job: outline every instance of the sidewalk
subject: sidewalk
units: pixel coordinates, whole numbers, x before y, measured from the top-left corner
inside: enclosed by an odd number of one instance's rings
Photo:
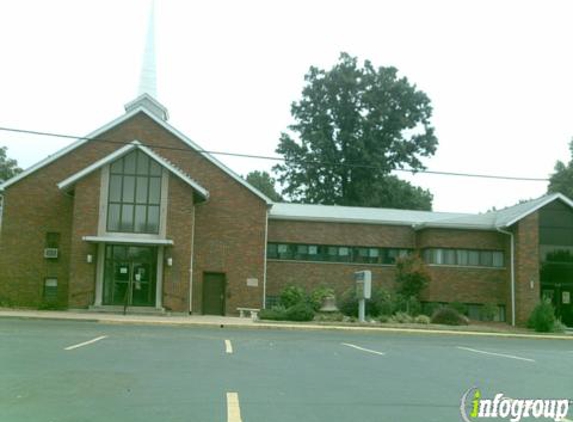
[[[299,323],[287,322],[255,321],[249,318],[222,316],[194,315],[146,315],[111,313],[103,313],[86,310],[53,311],[47,310],[29,310],[0,308],[0,318],[35,319],[94,322],[112,324],[128,324],[213,327],[222,328],[227,327],[261,329],[314,330],[322,330],[384,332],[420,334],[429,334],[505,337],[510,338],[552,339],[573,340],[573,332],[569,331],[562,334],[551,334],[498,332],[466,330],[462,327],[452,328],[444,326],[438,326],[414,328],[410,327],[370,325],[349,325],[334,323]]]
[[[40,319],[82,321],[90,322],[109,323],[164,325],[175,325],[222,326],[250,327],[256,323],[250,318],[244,318],[234,317],[197,315],[187,316],[182,314],[178,315],[152,315],[134,314],[108,313],[85,310],[52,311],[50,310],[21,310],[0,308],[0,318]]]

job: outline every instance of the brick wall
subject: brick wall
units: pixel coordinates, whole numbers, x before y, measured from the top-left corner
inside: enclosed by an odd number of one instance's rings
[[[270,260],[267,267],[267,295],[278,296],[284,287],[291,284],[301,286],[309,293],[317,287],[326,286],[334,289],[338,297],[347,290],[354,287],[354,272],[364,270],[371,270],[373,286],[394,289],[394,282],[395,266],[371,266],[364,264],[320,263],[301,262]]]
[[[183,312],[189,310],[189,287],[192,246],[193,211],[194,203],[192,189],[177,177],[171,175],[169,179],[167,226],[167,237],[175,242],[172,247],[165,247],[164,263],[168,258],[172,258],[172,267],[164,265],[163,282],[163,304],[166,309]]]
[[[77,184],[75,199],[58,190],[57,183],[123,146],[115,143],[90,141],[6,189],[3,225],[0,241],[0,300],[9,299],[17,305],[36,306],[40,303],[44,277],[56,274],[60,284],[60,302],[72,306],[88,306],[93,300],[95,263],[86,264],[86,254],[96,249],[81,240],[82,235],[97,235],[97,226],[94,222],[98,212],[99,188],[99,171]],[[195,312],[201,312],[203,272],[224,272],[227,279],[227,313],[234,313],[237,306],[262,306],[265,240],[266,203],[200,154],[190,149],[184,142],[143,114],[139,113],[99,136],[113,142],[129,142],[136,139],[149,146],[158,145],[185,150],[156,149],[157,153],[175,164],[210,192],[210,200],[195,207],[195,251],[193,273],[193,307]],[[191,254],[192,201],[189,187],[172,180],[173,197],[170,201],[168,232],[175,240],[175,246],[165,252],[173,255],[174,268],[166,269],[165,300],[167,306],[179,311],[188,310],[188,291]],[[61,257],[56,263],[43,260],[44,238],[47,231],[61,232]],[[246,278],[258,278],[258,287],[246,287]],[[67,289],[69,279],[69,296]]]
[[[312,244],[385,247],[410,248],[415,248],[415,231],[408,226],[390,226],[347,223],[309,222],[270,219],[269,224],[269,242],[308,243]]]
[[[97,262],[97,245],[83,241],[83,236],[97,235],[100,185],[100,171],[96,171],[82,179],[76,184],[74,191],[74,208],[72,222],[70,265],[69,306],[73,308],[84,308],[93,304],[95,293],[95,285]],[[91,254],[94,258],[92,263],[87,262],[87,254]]]
[[[421,297],[424,301],[504,304],[509,307],[506,294],[509,281],[509,255],[508,244],[503,234],[494,232],[444,229],[427,229],[415,232],[408,226],[398,226],[304,222],[277,220],[271,220],[269,231],[269,241],[278,242],[351,245],[410,248],[440,247],[497,250],[504,250],[506,267],[502,269],[457,267],[451,266],[429,266],[432,281]],[[267,294],[278,295],[283,286],[290,284],[300,285],[309,291],[321,285],[327,285],[333,288],[340,294],[353,285],[353,272],[365,269],[371,269],[375,285],[391,289],[395,288],[394,277],[395,271],[394,266],[376,266],[365,264],[319,263],[270,260],[268,265],[267,284]]]
[[[515,254],[516,262],[515,266],[516,302],[516,316],[517,324],[522,325],[526,324],[528,318],[536,304],[539,303],[540,293],[539,270],[539,250],[538,213],[534,213],[526,217],[517,223],[513,228],[515,239]],[[531,282],[533,282],[533,288],[531,288]]]

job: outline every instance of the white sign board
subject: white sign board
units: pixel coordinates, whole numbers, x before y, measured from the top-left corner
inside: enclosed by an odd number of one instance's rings
[[[363,271],[359,271],[354,273],[354,277],[356,284],[356,293],[358,299],[370,299],[371,295],[371,271],[367,270]]]
[[[252,287],[258,287],[258,279],[256,278],[248,278],[247,281],[247,286]]]

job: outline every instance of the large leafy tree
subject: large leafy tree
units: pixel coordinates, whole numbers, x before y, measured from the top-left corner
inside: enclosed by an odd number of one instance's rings
[[[246,181],[264,194],[273,201],[278,202],[283,200],[280,194],[276,191],[275,186],[275,181],[268,172],[255,170],[249,173],[246,177]]]
[[[7,157],[7,147],[0,147],[0,182],[4,181],[16,175],[22,171],[18,166],[16,160]]]
[[[329,71],[312,66],[306,76],[301,100],[292,104],[291,113],[295,121],[281,136],[277,152],[284,156],[285,163],[275,166],[279,182],[285,187],[283,191],[292,201],[309,203],[404,208],[431,209],[432,194],[392,175],[391,171],[398,168],[424,169],[421,157],[433,155],[438,144],[430,121],[432,109],[429,98],[403,77],[399,77],[397,69],[392,67],[375,67],[367,60],[360,68],[355,57],[342,53],[337,64]]]
[[[573,199],[573,138],[569,144],[571,158],[567,164],[558,160],[554,168],[555,172],[551,175],[548,190],[549,193],[554,193],[559,192]]]

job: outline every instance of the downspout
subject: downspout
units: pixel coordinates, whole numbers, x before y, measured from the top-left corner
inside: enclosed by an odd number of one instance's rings
[[[193,311],[193,286],[194,266],[195,244],[194,240],[195,238],[195,230],[196,208],[197,205],[194,200],[192,214],[191,242],[191,250],[189,276],[189,315],[191,315]]]
[[[262,309],[266,309],[266,292],[267,270],[267,260],[268,238],[268,229],[269,215],[270,207],[267,207],[266,214],[265,226],[264,247],[264,253],[263,284],[263,288]]]
[[[514,235],[512,232],[504,230],[496,226],[496,230],[499,232],[510,236],[510,250],[511,262],[510,266],[511,278],[511,304],[512,308],[511,321],[511,325],[514,326],[516,325],[516,300],[515,277],[515,243]]]

